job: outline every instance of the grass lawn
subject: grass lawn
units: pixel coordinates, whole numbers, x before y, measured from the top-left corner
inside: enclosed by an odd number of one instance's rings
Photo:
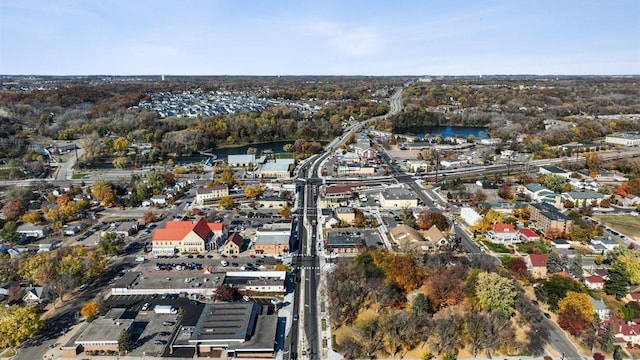
[[[481,240],[482,244],[492,251],[498,253],[510,253],[513,251],[510,249],[506,246],[502,244],[499,244],[493,243],[487,240]]]
[[[83,179],[89,176],[88,175],[87,173],[75,173],[72,175],[72,179]]]
[[[630,236],[637,236],[640,232],[640,217],[626,214],[624,215],[603,215],[593,216],[594,218],[621,233]]]
[[[295,157],[295,153],[279,153],[275,155],[277,156],[276,157],[280,159],[294,159]]]
[[[530,254],[531,253],[549,253],[550,251],[547,245],[542,241],[535,241],[537,242],[518,243],[516,246],[519,252],[524,253]]]

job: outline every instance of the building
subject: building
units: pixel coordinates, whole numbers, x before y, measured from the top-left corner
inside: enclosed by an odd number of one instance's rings
[[[289,252],[290,247],[291,229],[292,226],[290,222],[282,223],[266,224],[262,229],[258,229],[256,233],[256,239],[254,245],[254,251],[256,254],[269,255],[282,255]]]
[[[335,209],[335,211],[336,217],[342,222],[343,222],[348,225],[353,225],[353,224],[355,220],[355,211],[353,208],[349,207],[339,207]]]
[[[244,242],[244,238],[238,233],[234,232],[226,239],[223,245],[223,249],[222,254],[227,255],[236,255],[242,252]]]
[[[236,167],[253,167],[256,163],[255,154],[238,154],[236,155],[228,155],[228,159],[227,162],[229,166]]]
[[[274,161],[268,161],[263,164],[259,166],[256,172],[260,178],[290,179],[291,175],[291,168],[295,163],[295,159],[277,159]]]
[[[346,229],[340,229],[338,230],[330,231],[328,232],[324,242],[325,249],[330,252],[339,253],[358,253],[366,249],[366,242],[364,236],[359,232]]]
[[[520,242],[520,237],[514,226],[510,224],[502,223],[493,224],[491,230],[487,232],[487,236],[490,241],[496,243],[511,244]]]
[[[569,242],[563,239],[559,238],[558,238],[551,241],[551,246],[556,249],[561,249],[566,250],[571,248],[569,247],[571,247]]]
[[[616,145],[631,146],[640,146],[640,133],[621,133],[619,134],[615,134],[609,135],[605,137],[605,142]]]
[[[209,249],[212,243],[226,232],[226,227],[221,223],[208,223],[204,217],[194,222],[188,221],[168,221],[164,229],[155,229],[152,238],[152,251],[155,256],[172,256],[177,253],[202,253]]]
[[[324,207],[336,208],[340,206],[346,206],[349,200],[353,198],[353,186],[348,184],[335,184],[337,185],[327,186],[323,187],[321,203],[321,206]]]
[[[126,319],[120,318],[126,309],[113,308],[106,315],[95,319],[88,325],[76,339],[74,345],[81,347],[85,351],[95,351],[118,352],[119,339],[122,331],[130,332],[134,319]]]
[[[627,322],[615,316],[613,316],[602,323],[602,328],[605,329],[610,325],[612,326],[615,338],[614,343],[624,348],[631,348],[640,344],[640,324],[638,323],[638,319],[633,319]]]
[[[536,241],[540,240],[541,236],[532,230],[530,229],[519,229],[518,232],[520,236],[520,239],[524,242],[529,242]]]
[[[584,279],[584,283],[587,288],[592,289],[603,289],[605,281],[606,280],[602,277],[598,275],[592,275],[590,276],[586,276]]]
[[[402,188],[388,188],[380,192],[380,206],[383,208],[416,208],[418,205],[418,200],[416,195],[410,191],[406,189]]]
[[[557,210],[553,205],[546,203],[538,203],[534,204],[529,204],[528,207],[532,220],[538,229],[542,230],[545,234],[549,232],[570,233],[573,229],[573,220],[569,219],[566,215]]]
[[[462,207],[460,210],[460,215],[463,221],[468,225],[472,226],[482,219],[482,215],[481,217],[473,208],[467,207]]]
[[[44,292],[44,287],[39,287],[30,286],[28,287],[22,287],[23,293],[22,299],[27,305],[40,304],[45,300]]]
[[[447,244],[447,240],[442,231],[438,229],[434,224],[431,228],[424,233],[424,239],[428,242],[427,247],[430,249],[436,249]]]
[[[605,199],[604,195],[598,192],[590,191],[586,191],[584,192],[570,192],[562,193],[561,196],[563,202],[568,200],[572,202],[575,207],[583,207],[596,205],[597,207],[603,199]]]
[[[155,205],[166,205],[168,201],[168,199],[166,195],[153,195],[150,199],[151,203]]]
[[[556,194],[550,190],[536,183],[532,183],[524,186],[524,194],[529,196],[533,201],[540,202],[544,202],[551,203],[555,202]]]
[[[622,204],[625,206],[636,206],[640,205],[640,197],[632,194],[627,194],[623,197],[622,198]]]
[[[46,236],[49,232],[49,228],[46,226],[36,225],[24,224],[19,226],[15,231],[24,238],[40,238]]]
[[[207,357],[212,356],[218,351],[226,351],[226,357],[233,358],[249,357],[254,358],[273,358],[275,354],[275,348],[278,323],[278,318],[276,314],[269,315],[263,312],[262,306],[252,302],[217,302],[206,304],[195,326],[191,327],[182,327],[171,345],[172,349],[182,347],[196,348],[196,357]]]
[[[587,246],[592,252],[597,253],[603,254],[608,251],[615,249],[615,247],[619,246],[618,242],[612,239],[605,237],[597,237],[591,240],[590,240]]]
[[[375,175],[375,168],[371,166],[362,166],[355,164],[346,164],[338,166],[337,172],[338,176],[359,175],[357,176]]]
[[[547,263],[549,256],[548,254],[529,254],[526,260],[527,268],[531,275],[535,279],[543,279],[547,277]]]
[[[419,243],[424,241],[424,239],[417,230],[405,224],[401,224],[389,230],[390,238],[399,245],[401,245],[412,242],[417,242]]]
[[[556,166],[548,166],[544,167],[540,167],[539,172],[540,174],[545,175],[552,174],[561,176],[568,179],[570,177],[571,173],[571,172]]]
[[[195,202],[197,204],[203,204],[212,202],[229,195],[229,191],[228,186],[224,184],[208,187],[200,187],[196,189],[196,193]]]
[[[118,237],[122,238],[133,235],[133,234],[137,233],[138,229],[138,225],[137,221],[126,221],[121,223],[113,223],[105,230],[101,232],[101,236],[108,234],[114,234]]]
[[[601,322],[609,319],[611,315],[611,311],[602,299],[598,300],[594,299],[593,297],[589,296],[590,301],[594,307],[594,311],[598,316]]]

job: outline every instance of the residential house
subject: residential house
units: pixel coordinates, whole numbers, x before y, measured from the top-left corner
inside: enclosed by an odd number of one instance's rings
[[[238,233],[234,232],[226,239],[224,244],[222,248],[223,248],[222,254],[227,255],[236,255],[242,252],[244,242],[244,238]]]
[[[573,220],[569,219],[567,216],[556,209],[553,205],[545,203],[538,203],[536,204],[529,204],[528,208],[530,212],[531,218],[537,228],[541,230],[545,233],[551,232],[570,233],[573,229]]]
[[[223,223],[208,223],[204,217],[194,222],[188,221],[168,221],[164,229],[155,229],[152,238],[152,251],[155,256],[171,256],[177,253],[202,253],[211,247],[211,245],[215,240],[223,235],[226,229]]]
[[[24,238],[41,238],[49,234],[49,229],[47,226],[37,225],[24,224],[19,226],[18,225],[16,232]]]
[[[591,276],[586,276],[584,279],[584,283],[587,288],[592,289],[603,289],[605,281],[606,280],[602,277],[598,275],[589,275]]]
[[[640,205],[640,197],[632,194],[626,194],[626,195],[622,197],[622,204],[625,206],[636,206]]]
[[[640,345],[640,325],[633,319],[627,322],[615,316],[613,316],[607,320],[602,323],[602,328],[605,329],[610,325],[612,326],[615,338],[614,344],[624,347],[631,346],[631,347]]]
[[[36,287],[31,286],[22,288],[23,292],[22,300],[28,305],[36,304],[40,304],[45,301],[44,288],[42,287]]]
[[[265,224],[262,229],[258,229],[256,232],[256,239],[254,245],[254,251],[256,254],[269,255],[282,255],[289,252],[290,246],[291,230],[292,226],[290,222],[285,223],[281,223]]]
[[[531,242],[540,240],[541,236],[532,230],[530,229],[519,229],[518,231],[520,238],[523,242]]]
[[[597,237],[591,240],[590,240],[587,246],[590,249],[595,253],[603,254],[608,251],[612,250],[619,246],[618,242],[612,239],[605,237]]]
[[[570,244],[566,240],[559,238],[558,238],[551,241],[551,246],[556,249],[562,249],[567,250],[565,249],[570,249]]]
[[[427,246],[431,249],[436,249],[443,246],[447,244],[447,240],[445,236],[442,231],[437,228],[438,227],[434,225],[424,233],[423,237],[428,242]]]
[[[602,299],[598,300],[594,299],[593,297],[589,296],[590,301],[594,307],[594,311],[598,316],[601,321],[604,321],[609,319],[611,314],[611,311]]]
[[[334,210],[338,219],[348,225],[353,225],[353,224],[355,220],[355,211],[353,208],[349,207],[339,207]]]
[[[496,243],[511,244],[520,242],[520,237],[514,226],[510,224],[502,223],[493,224],[491,230],[487,232],[487,236],[490,241]]]
[[[384,208],[416,208],[418,205],[418,200],[416,195],[412,192],[404,188],[388,188],[380,192],[380,206]]]
[[[538,279],[543,279],[547,277],[547,262],[550,254],[529,254],[527,258],[526,257],[527,268],[533,278]]]
[[[54,249],[60,245],[60,241],[57,239],[45,239],[40,241],[38,245],[39,247],[38,252],[41,252],[50,251]]]
[[[212,202],[217,200],[225,196],[229,196],[229,191],[228,186],[224,184],[208,187],[200,187],[196,189],[196,193],[195,202],[197,204],[203,204]]]
[[[163,206],[167,204],[168,200],[167,196],[165,195],[153,195],[150,199],[151,203],[157,205]]]
[[[405,224],[401,224],[389,230],[390,238],[399,245],[402,245],[407,243],[414,242],[420,243],[424,241],[424,239],[417,230]]]

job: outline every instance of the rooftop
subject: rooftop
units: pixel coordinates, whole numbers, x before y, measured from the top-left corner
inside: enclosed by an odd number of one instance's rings
[[[403,188],[387,188],[380,193],[386,200],[412,200],[416,199],[415,194],[408,190]]]
[[[130,328],[134,321],[133,319],[116,319],[104,317],[99,317],[90,323],[82,333],[74,342],[79,345],[98,342],[105,343],[117,344],[121,332]]]
[[[624,139],[633,140],[640,140],[640,133],[620,133],[618,134],[608,135],[608,137],[620,138]]]
[[[230,341],[243,342],[249,339],[254,332],[254,328],[257,318],[261,311],[261,307],[257,304],[252,302],[218,302],[206,304],[190,338],[189,342],[210,342],[208,343],[222,342],[226,343]]]
[[[565,221],[569,220],[567,216],[559,211],[559,210],[552,205],[547,203],[534,203],[529,205],[538,210],[542,215],[551,220],[560,221]]]
[[[563,174],[567,173],[567,171],[559,167],[555,166],[549,166],[545,167],[542,167],[542,168],[551,173],[556,174]]]

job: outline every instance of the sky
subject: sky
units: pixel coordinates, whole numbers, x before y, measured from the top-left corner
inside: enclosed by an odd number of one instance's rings
[[[310,0],[29,0],[0,0],[0,74],[9,75],[387,75],[487,75],[491,74],[624,75],[640,75],[640,0],[403,0]]]

